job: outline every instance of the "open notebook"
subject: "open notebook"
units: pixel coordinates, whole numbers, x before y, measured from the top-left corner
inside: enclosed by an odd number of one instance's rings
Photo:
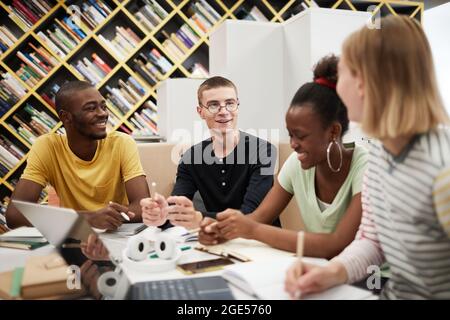
[[[281,257],[269,263],[265,261],[241,263],[232,265],[225,267],[222,277],[248,294],[260,299],[269,300],[289,300],[290,298],[284,289],[284,282],[287,269],[296,261],[295,257]],[[348,285],[340,285],[321,293],[308,295],[302,298],[307,300],[311,299],[330,300],[358,300],[367,299],[373,297],[371,292]],[[303,262],[314,264],[323,265],[327,263],[326,259],[303,258]]]

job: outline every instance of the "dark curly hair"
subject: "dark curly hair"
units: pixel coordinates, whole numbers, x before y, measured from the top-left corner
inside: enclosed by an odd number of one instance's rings
[[[307,105],[311,107],[320,117],[324,128],[328,128],[334,121],[338,121],[341,125],[342,129],[341,136],[348,130],[349,125],[349,121],[346,108],[335,89],[322,84],[316,83],[316,79],[324,78],[330,83],[335,85],[337,83],[338,75],[337,73],[338,57],[334,55],[330,55],[323,58],[314,66],[313,76],[313,82],[309,82],[301,86],[295,94],[290,104],[290,108],[298,107]]]

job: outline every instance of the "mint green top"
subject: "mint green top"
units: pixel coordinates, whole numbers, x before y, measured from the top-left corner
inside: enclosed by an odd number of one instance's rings
[[[349,206],[353,196],[361,192],[363,176],[367,161],[367,152],[364,148],[350,144],[354,149],[350,170],[346,179],[333,200],[330,206],[322,212],[319,207],[315,190],[315,167],[306,170],[302,169],[299,161],[295,152],[290,155],[282,167],[278,176],[278,180],[283,189],[294,195],[298,205],[306,231],[318,233],[329,233],[333,232]]]

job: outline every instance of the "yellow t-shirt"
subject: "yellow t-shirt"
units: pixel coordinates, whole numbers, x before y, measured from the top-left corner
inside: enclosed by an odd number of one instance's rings
[[[108,133],[106,138],[98,141],[96,153],[91,161],[85,161],[77,157],[68,146],[67,136],[53,133],[44,135],[38,138],[33,145],[29,153],[26,167],[21,178],[33,181],[45,187],[48,183],[54,187],[60,199],[61,206],[78,210],[97,210],[107,205],[110,200],[127,206],[128,202],[124,183],[135,177],[145,175],[141,165],[135,141],[127,134],[116,132]]]

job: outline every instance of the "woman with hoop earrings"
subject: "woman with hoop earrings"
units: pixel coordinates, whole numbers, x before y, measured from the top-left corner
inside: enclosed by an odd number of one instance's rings
[[[338,57],[331,55],[320,60],[314,69],[314,81],[304,84],[295,94],[286,115],[286,125],[289,132],[291,146],[294,151],[284,164],[272,188],[258,208],[250,214],[244,215],[237,210],[229,209],[217,214],[217,223],[212,219],[203,219],[201,227],[199,242],[208,245],[240,237],[258,240],[279,249],[296,252],[298,232],[290,230],[284,230],[270,225],[281,213],[293,197],[296,199],[305,228],[304,233],[304,256],[330,258],[338,254],[354,239],[361,220],[361,193],[362,179],[367,160],[367,154],[364,148],[342,142],[342,137],[349,125],[346,108],[336,92]]]

